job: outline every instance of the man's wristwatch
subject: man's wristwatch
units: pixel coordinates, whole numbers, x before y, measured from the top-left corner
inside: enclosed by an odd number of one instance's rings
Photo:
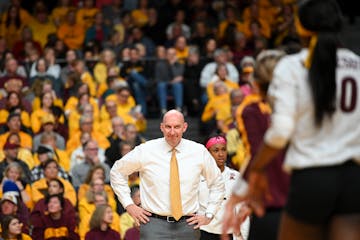
[[[212,220],[214,218],[214,214],[207,212],[206,214],[205,212],[205,217],[209,219],[210,220]]]

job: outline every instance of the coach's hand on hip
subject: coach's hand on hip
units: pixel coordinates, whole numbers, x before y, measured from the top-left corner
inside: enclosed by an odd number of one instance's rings
[[[151,213],[138,206],[134,204],[131,204],[126,207],[126,211],[134,218],[136,226],[140,226],[141,223],[145,224],[149,222],[149,220],[148,216],[151,216]]]
[[[194,228],[195,229],[201,228],[200,227],[200,226],[209,224],[210,223],[212,219],[207,217],[204,215],[200,215],[194,214],[194,215],[186,220],[189,225],[195,225]]]

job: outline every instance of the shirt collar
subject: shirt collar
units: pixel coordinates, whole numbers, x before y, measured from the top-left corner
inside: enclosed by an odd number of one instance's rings
[[[183,151],[185,147],[184,141],[182,138],[179,143],[175,148],[177,153],[179,153]],[[164,138],[164,142],[165,148],[167,152],[171,152],[173,148],[174,147],[171,147],[166,141],[164,137],[163,140]]]

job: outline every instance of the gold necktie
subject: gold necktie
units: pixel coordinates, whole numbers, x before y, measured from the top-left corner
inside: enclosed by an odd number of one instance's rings
[[[178,165],[176,157],[176,150],[174,147],[172,150],[172,155],[170,165],[170,198],[171,210],[173,217],[177,220],[179,220],[182,216],[182,207],[180,189],[180,183],[179,176]]]

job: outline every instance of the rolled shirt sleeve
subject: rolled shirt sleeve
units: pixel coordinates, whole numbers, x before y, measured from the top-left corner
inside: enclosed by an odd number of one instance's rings
[[[130,189],[128,185],[128,177],[130,174],[139,170],[141,166],[138,148],[136,147],[135,149],[127,154],[122,158],[116,161],[111,169],[110,174],[110,182],[113,189],[119,200],[125,209],[129,205],[134,203],[130,195]]]

